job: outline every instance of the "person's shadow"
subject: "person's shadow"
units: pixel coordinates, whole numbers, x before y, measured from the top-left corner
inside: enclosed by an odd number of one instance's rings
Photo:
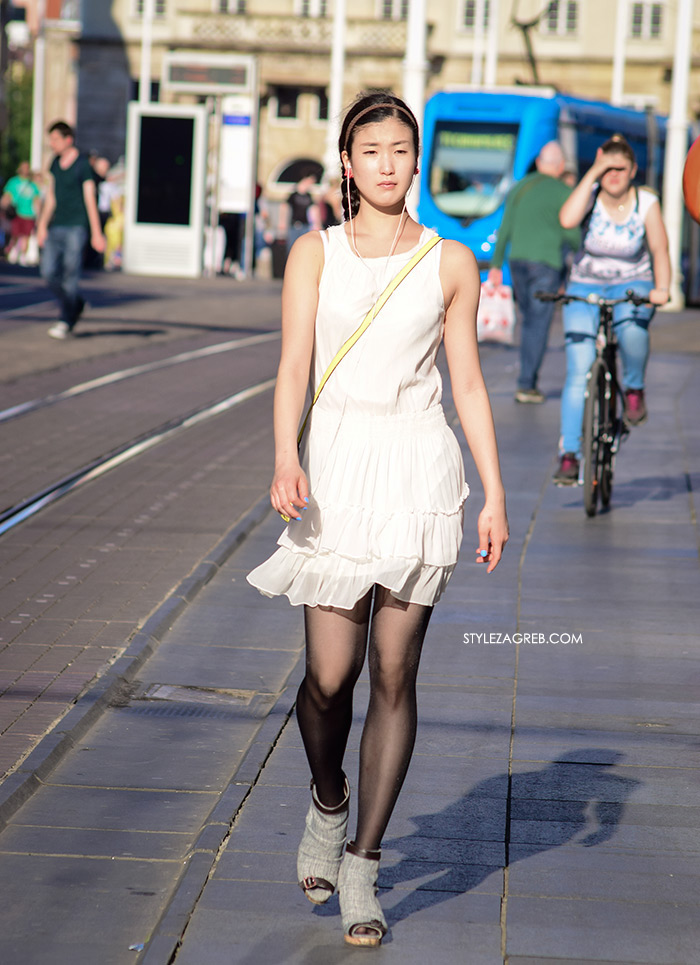
[[[490,875],[515,861],[571,842],[584,831],[589,832],[575,844],[591,848],[613,837],[620,822],[626,801],[639,781],[609,773],[607,769],[621,761],[623,754],[597,749],[592,751],[577,751],[559,758],[543,769],[510,775],[501,774],[480,783],[464,796],[439,812],[419,815],[411,819],[417,826],[414,833],[383,841],[383,847],[405,855],[397,865],[381,868],[379,881],[380,889],[392,888],[404,882],[429,877],[386,912],[391,925],[418,911],[429,908],[476,887]]]

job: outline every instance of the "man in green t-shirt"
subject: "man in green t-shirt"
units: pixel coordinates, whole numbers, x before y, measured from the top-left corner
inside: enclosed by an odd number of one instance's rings
[[[557,141],[549,141],[541,150],[536,160],[536,171],[528,175],[515,185],[508,195],[488,278],[492,284],[500,285],[507,246],[510,246],[509,263],[515,296],[521,315],[520,369],[515,396],[517,403],[542,403],[546,397],[537,387],[539,369],[546,349],[554,303],[541,301],[534,296],[538,290],[557,292],[563,279],[563,249],[566,244],[577,251],[580,239],[580,229],[563,229],[559,221],[559,210],[572,190],[560,180],[565,168],[564,154]]]
[[[0,205],[6,210],[11,206],[14,210],[11,220],[10,241],[6,249],[6,255],[10,263],[18,262],[22,265],[26,264],[26,256],[29,239],[34,229],[37,210],[40,197],[39,187],[31,178],[30,166],[26,160],[19,164],[16,175],[9,179],[4,187]]]
[[[80,153],[74,143],[73,128],[60,120],[49,127],[49,143],[55,155],[51,165],[46,197],[37,228],[37,240],[42,250],[41,273],[59,302],[61,320],[50,327],[48,334],[53,338],[64,339],[71,334],[84,306],[84,301],[78,289],[86,240],[89,236],[93,250],[104,252],[105,242],[98,211],[93,170],[86,155]]]

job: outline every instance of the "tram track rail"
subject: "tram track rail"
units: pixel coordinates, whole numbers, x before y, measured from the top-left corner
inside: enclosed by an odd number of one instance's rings
[[[162,369],[276,340],[282,336],[278,330],[217,343],[117,371],[89,380],[77,384],[59,392],[17,404],[0,410],[0,424],[49,406],[78,397],[86,393]]]
[[[180,433],[196,426],[272,389],[277,379],[271,378],[250,386],[224,398],[200,406],[186,414],[175,418],[105,453],[86,464],[64,476],[25,499],[0,512],[0,537],[29,519],[45,508],[90,482]]]

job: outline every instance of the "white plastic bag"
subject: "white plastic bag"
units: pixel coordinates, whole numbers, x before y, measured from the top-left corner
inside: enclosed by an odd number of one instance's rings
[[[515,312],[512,287],[504,285],[496,286],[487,281],[482,283],[479,306],[477,317],[477,336],[479,341],[495,341],[510,345],[514,342]]]

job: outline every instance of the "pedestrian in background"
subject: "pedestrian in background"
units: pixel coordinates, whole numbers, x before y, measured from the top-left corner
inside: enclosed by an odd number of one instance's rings
[[[29,240],[35,229],[36,220],[41,194],[40,188],[32,178],[29,162],[23,160],[18,166],[16,175],[7,181],[0,199],[0,205],[10,214],[10,239],[6,249],[6,255],[9,262],[25,266]]]
[[[561,179],[565,169],[565,158],[559,142],[551,141],[543,146],[536,160],[536,171],[523,178],[509,192],[488,278],[496,287],[502,283],[502,266],[509,246],[509,263],[515,298],[521,312],[520,369],[515,396],[516,401],[522,403],[543,403],[546,397],[537,387],[539,371],[546,349],[554,304],[536,299],[535,294],[539,290],[555,293],[563,283],[564,245],[577,249],[581,238],[578,229],[564,229],[559,222],[559,210],[572,191]]]
[[[308,175],[300,180],[286,202],[280,209],[281,220],[280,227],[280,234],[286,238],[287,254],[291,251],[292,246],[299,237],[313,228],[320,227],[318,220],[318,210],[311,193],[311,189],[317,181],[313,175]]]
[[[490,406],[479,361],[476,333],[479,275],[474,255],[459,242],[443,240],[409,217],[405,200],[418,170],[419,126],[408,106],[388,90],[363,94],[348,110],[340,132],[339,153],[346,186],[345,223],[298,238],[287,263],[282,296],[282,352],[275,393],[275,473],[271,488],[271,505],[289,521],[276,553],[248,576],[250,582],[268,596],[286,594],[293,604],[304,605],[307,669],[297,699],[297,717],[312,775],[312,797],[297,858],[298,880],[309,900],[324,904],[338,886],[345,942],[352,945],[379,946],[388,927],[376,895],[381,842],[411,761],[417,727],[416,678],[429,617],[453,573],[462,537],[463,504],[468,492],[460,449],[441,407],[441,380],[435,361],[443,337],[457,412],[484,487],[485,503],[479,516],[477,560],[494,571],[508,537],[504,494]],[[357,833],[346,843],[350,788],[342,766],[352,720],[353,692],[368,653],[371,695],[360,746]],[[331,375],[312,412],[302,469],[297,448],[297,431],[308,386],[314,392],[339,348],[363,322],[391,281],[397,288]]]
[[[93,171],[87,156],[80,153],[74,142],[74,132],[66,122],[58,121],[49,127],[49,143],[55,155],[50,167],[46,196],[37,227],[37,239],[42,251],[41,274],[58,300],[61,319],[47,331],[52,338],[63,339],[70,337],[84,307],[84,301],[79,290],[84,248],[88,237],[95,252],[104,253],[105,241],[100,222]]]

